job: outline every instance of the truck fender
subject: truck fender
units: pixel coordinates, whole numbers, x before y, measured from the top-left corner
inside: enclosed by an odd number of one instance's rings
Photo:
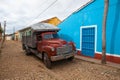
[[[42,53],[47,53],[48,55],[48,57],[50,57],[52,52],[51,48],[53,47],[50,46],[44,46],[43,49]]]

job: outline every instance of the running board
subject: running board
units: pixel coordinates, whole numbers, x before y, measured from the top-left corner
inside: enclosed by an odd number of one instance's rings
[[[42,54],[37,51],[38,50],[30,49],[31,52],[35,54],[35,55],[41,59],[42,59]]]

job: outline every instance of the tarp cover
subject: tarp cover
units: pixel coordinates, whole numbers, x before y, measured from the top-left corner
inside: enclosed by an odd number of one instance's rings
[[[51,24],[45,23],[36,23],[38,24],[34,24],[30,26],[32,30],[39,31],[46,31],[57,30],[55,31],[61,30],[59,28]]]

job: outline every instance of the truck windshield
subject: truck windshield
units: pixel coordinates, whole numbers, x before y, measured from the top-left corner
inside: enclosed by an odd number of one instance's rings
[[[49,39],[58,38],[58,34],[45,34],[44,37],[44,39]]]

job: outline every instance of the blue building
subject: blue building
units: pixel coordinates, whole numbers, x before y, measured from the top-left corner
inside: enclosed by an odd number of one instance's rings
[[[57,26],[62,29],[61,30],[59,33],[60,37],[68,41],[72,41],[75,42],[77,50],[79,51],[81,55],[88,56],[94,58],[96,58],[101,59],[102,49],[102,25],[104,10],[104,0],[94,0],[94,1],[90,3],[90,4],[78,11],[74,13],[66,19],[61,23]],[[107,20],[106,37],[106,48],[107,60],[112,62],[119,63],[120,65],[120,0],[109,0],[109,7]]]

